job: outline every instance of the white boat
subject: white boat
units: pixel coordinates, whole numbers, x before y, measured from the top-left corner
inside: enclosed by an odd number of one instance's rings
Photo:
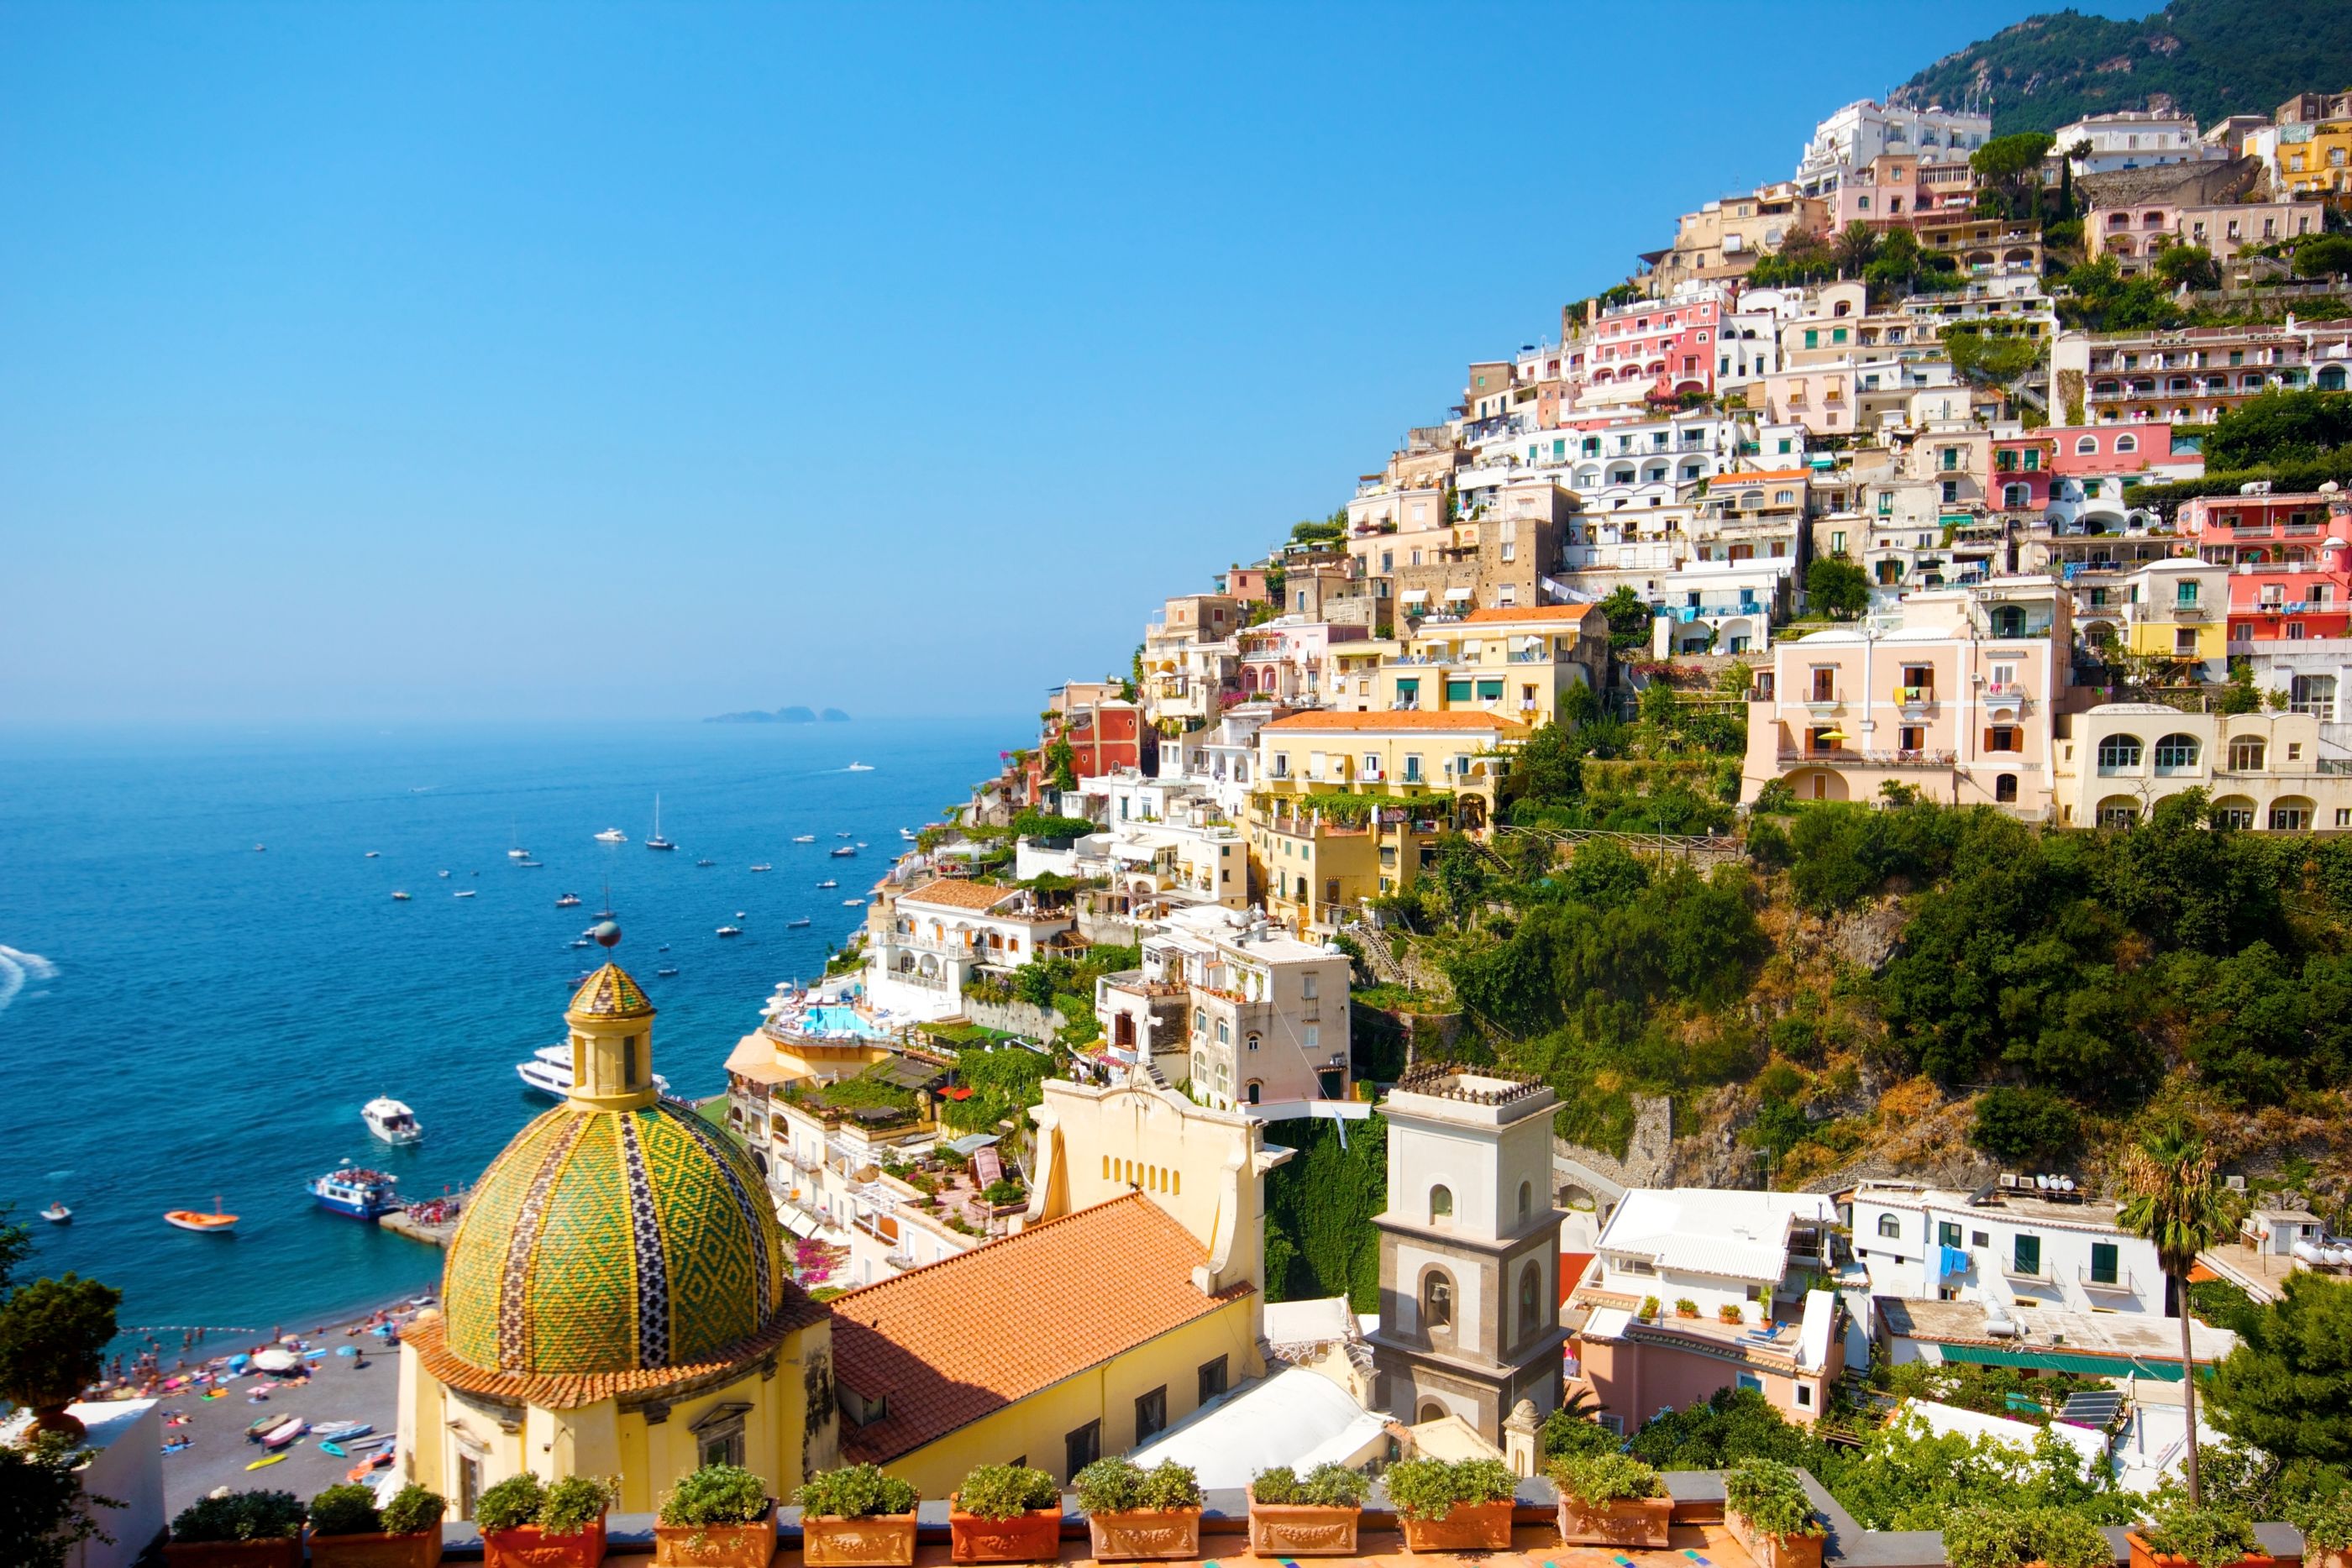
[[[861,762],[854,761],[845,768],[845,771],[874,771],[872,765],[867,765]]]
[[[507,851],[508,858],[518,861],[528,860],[530,852],[525,849],[519,846]]]
[[[411,896],[407,892],[395,890],[390,896],[395,901],[411,901]]]
[[[829,855],[833,858],[852,858],[857,853],[857,848],[853,844],[840,844],[829,851]]]
[[[409,1106],[394,1099],[380,1096],[367,1103],[362,1110],[362,1120],[376,1137],[389,1144],[401,1145],[417,1142],[423,1135],[421,1125]]]
[[[772,872],[772,864],[766,862],[760,862],[752,865],[748,869],[754,873]]]
[[[660,826],[660,799],[657,792],[655,803],[653,834],[645,842],[646,849],[657,851],[674,851],[677,846],[662,836]]]
[[[812,923],[811,918],[803,916],[787,921],[787,929],[808,927]]]
[[[457,892],[452,895],[456,898],[462,899],[472,898],[478,896],[478,891],[469,889]]]
[[[73,1217],[70,1208],[61,1202],[55,1202],[39,1211],[41,1218],[54,1224],[69,1224]]]
[[[365,858],[373,859],[379,858],[379,852],[365,852]]]
[[[742,934],[742,928],[730,925],[720,925],[716,930],[716,935],[721,938],[737,936]]]
[[[851,898],[843,900],[844,906],[856,907],[861,907],[867,902],[862,898]]]
[[[790,841],[796,843],[813,843],[816,841],[814,834],[803,834],[793,836]]]
[[[581,898],[575,894],[566,893],[559,897],[555,902],[557,907],[573,907],[579,905],[582,902]]]
[[[598,842],[625,843],[628,841],[625,835],[616,828],[609,828],[593,836]]]
[[[826,890],[837,888],[838,884],[837,880],[828,878],[815,884],[819,890]]]
[[[516,1065],[517,1073],[530,1089],[561,1100],[568,1095],[572,1086],[572,1050],[568,1043],[559,1043],[538,1049],[530,1060]],[[669,1086],[667,1079],[656,1072],[653,1080],[657,1092],[667,1094]]]
[[[910,842],[917,841],[918,835],[910,830],[902,827],[898,831],[902,841]]]

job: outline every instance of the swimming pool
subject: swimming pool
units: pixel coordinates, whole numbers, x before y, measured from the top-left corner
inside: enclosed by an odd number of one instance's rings
[[[799,1032],[818,1036],[846,1033],[867,1039],[887,1039],[887,1033],[853,1008],[845,1005],[828,1004],[809,1007],[793,1026]]]

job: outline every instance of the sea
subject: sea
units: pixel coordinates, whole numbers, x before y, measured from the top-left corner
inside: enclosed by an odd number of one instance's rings
[[[779,982],[813,978],[864,916],[843,901],[862,896],[906,847],[899,831],[938,820],[1026,728],[1005,718],[794,725],[634,724],[518,727],[0,730],[0,1199],[33,1228],[36,1253],[20,1278],[74,1271],[122,1289],[121,1351],[159,1340],[171,1358],[190,1329],[215,1343],[310,1328],[438,1286],[441,1249],[317,1209],[305,1184],[345,1160],[393,1173],[404,1196],[424,1200],[469,1183],[520,1127],[551,1103],[524,1089],[515,1065],[565,1035],[562,1013],[574,986],[605,954],[571,946],[608,908],[623,932],[614,954],[656,1002],[652,1065],[688,1098],[721,1092],[726,1058]],[[420,1145],[387,1148],[362,1125],[361,1105],[380,1093],[408,1103],[425,1130]],[[240,1217],[233,1234],[194,1235],[164,1225],[165,1209],[217,1207]],[[671,853],[646,850],[656,799]],[[55,1200],[73,1209],[69,1226],[37,1218]]]

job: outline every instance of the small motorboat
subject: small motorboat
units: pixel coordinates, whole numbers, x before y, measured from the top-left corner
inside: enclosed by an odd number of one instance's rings
[[[216,1195],[215,1210],[207,1212],[181,1209],[166,1211],[163,1218],[167,1223],[176,1228],[205,1234],[226,1233],[232,1229],[239,1219],[236,1215],[220,1211],[220,1199]]]
[[[814,843],[816,840],[814,834],[803,834],[793,837],[791,841],[797,844]]]
[[[573,907],[578,905],[583,902],[577,894],[567,893],[559,897],[555,902],[557,907]]]
[[[772,871],[772,865],[768,862],[761,862],[751,865],[749,869],[753,873],[768,873]]]
[[[912,842],[917,841],[918,835],[910,830],[901,827],[898,831],[899,836],[903,841]]]
[[[616,828],[609,828],[593,836],[598,842],[625,843],[628,841],[625,834]]]
[[[842,901],[845,906],[851,907],[863,907],[866,901],[862,898],[849,898]]]
[[[361,1114],[370,1132],[382,1141],[394,1145],[413,1144],[420,1140],[423,1134],[421,1126],[411,1108],[395,1099],[380,1095],[362,1105]]]
[[[706,868],[714,866],[717,862],[709,858],[699,859],[695,862],[698,867]]]
[[[452,874],[446,870],[442,870],[437,872],[437,876],[442,879],[446,879]]]
[[[404,891],[395,891],[391,894],[392,900],[404,902],[411,901],[411,894]]]
[[[39,1211],[41,1218],[54,1224],[69,1224],[73,1218],[71,1209],[61,1202],[55,1202]]]
[[[366,852],[364,857],[369,859],[379,858],[379,852]]]
[[[667,943],[658,944],[656,950],[662,952],[666,952],[669,950],[670,945]]]
[[[873,766],[857,761],[854,761],[844,770],[854,772],[875,770]]]
[[[812,923],[810,917],[801,915],[787,922],[787,929],[808,927]]]
[[[856,842],[856,847],[860,850],[869,847],[867,843],[862,840]]]
[[[855,844],[842,844],[832,849],[829,853],[832,858],[852,858],[858,852]]]
[[[594,919],[598,922],[611,921],[617,919],[616,912],[607,908],[595,913]],[[590,934],[593,935],[592,926]]]
[[[520,869],[543,869],[544,862],[534,861],[524,861],[517,862]]]
[[[254,847],[256,852],[266,852],[266,844],[257,843]]]
[[[591,939],[583,936],[572,940],[569,945],[570,949],[578,949],[589,947],[593,945]]]
[[[835,833],[837,838],[845,840],[850,840],[854,838],[854,832],[845,831]]]
[[[456,892],[453,896],[458,899],[467,899],[478,896],[478,890],[467,889]]]
[[[828,890],[837,888],[838,883],[836,879],[825,879],[815,884],[818,890]]]
[[[680,972],[677,967],[667,967],[656,969],[656,977],[676,977]]]
[[[742,928],[730,925],[725,925],[716,928],[716,935],[722,938],[738,936],[742,934]]]
[[[529,859],[530,853],[527,850],[518,845],[507,852],[508,859],[515,861],[524,861]]]

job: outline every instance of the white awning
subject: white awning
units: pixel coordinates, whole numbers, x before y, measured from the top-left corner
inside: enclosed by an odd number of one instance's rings
[[[1404,592],[1401,597],[1405,601],[1425,601],[1428,596],[1427,591],[1416,590]]]
[[[1475,591],[1472,588],[1465,586],[1459,586],[1447,589],[1446,595],[1449,601],[1470,599]]]

